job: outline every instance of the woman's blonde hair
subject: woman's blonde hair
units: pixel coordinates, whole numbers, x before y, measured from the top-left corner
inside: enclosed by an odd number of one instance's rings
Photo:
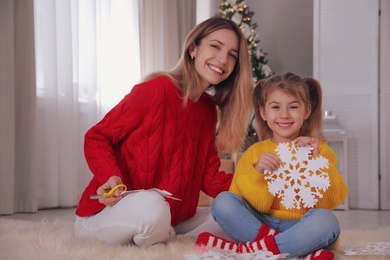
[[[322,91],[320,83],[313,78],[308,77],[304,78],[289,72],[282,74],[273,76],[267,79],[260,80],[257,84],[254,91],[253,100],[258,135],[260,140],[263,140],[271,138],[273,134],[266,121],[263,120],[260,114],[260,108],[264,108],[268,94],[273,91],[277,90],[281,90],[303,101],[307,109],[311,108],[310,116],[304,122],[300,130],[300,136],[308,136],[321,139],[325,139],[322,126]]]
[[[176,65],[171,71],[165,72],[157,72],[149,75],[147,79],[155,77],[159,75],[166,75],[171,78],[174,84],[183,92],[184,96],[183,104],[185,105],[191,97],[197,93],[197,89],[201,86],[201,77],[196,71],[194,61],[190,56],[190,51],[194,44],[199,46],[202,39],[215,31],[222,29],[227,29],[233,31],[237,35],[239,42],[238,58],[233,71],[227,79],[214,86],[214,90],[211,96],[215,103],[219,108],[219,115],[217,141],[218,149],[222,152],[232,152],[240,149],[246,136],[246,133],[252,110],[252,106],[250,101],[253,89],[252,69],[248,50],[245,38],[242,33],[240,28],[232,21],[218,16],[215,16],[204,21],[196,26],[189,34],[186,39],[181,57]]]

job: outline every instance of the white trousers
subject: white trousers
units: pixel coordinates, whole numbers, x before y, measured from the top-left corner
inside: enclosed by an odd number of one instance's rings
[[[87,217],[76,217],[74,229],[77,237],[93,237],[107,242],[111,244],[135,244],[141,247],[148,247],[154,244],[167,241],[176,235],[174,233],[196,236],[203,232],[209,232],[218,236],[230,239],[228,235],[224,232],[214,220],[211,215],[211,207],[198,208],[194,217],[180,223],[173,229],[170,224],[171,220],[170,209],[169,205],[161,195],[154,191],[145,190],[127,195],[114,205],[105,208],[100,212],[95,215]]]

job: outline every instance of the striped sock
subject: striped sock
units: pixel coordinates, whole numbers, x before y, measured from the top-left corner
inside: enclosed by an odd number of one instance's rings
[[[277,246],[275,241],[274,236],[270,235],[263,238],[263,239],[251,242],[247,242],[246,244],[242,244],[242,250],[240,250],[244,253],[248,252],[249,253],[254,253],[260,251],[268,251],[273,253],[274,254],[280,254],[280,252]]]
[[[202,232],[198,237],[196,243],[197,246],[203,246],[211,248],[216,248],[231,251],[236,252],[238,246],[236,242],[229,241],[225,239],[215,236],[210,233],[206,232]]]
[[[334,253],[330,251],[322,249],[320,250],[318,250],[310,254],[303,257],[301,258],[304,260],[332,260],[334,257]]]
[[[224,250],[231,251],[237,253],[255,253],[261,251],[268,251],[274,254],[280,254],[279,249],[278,249],[273,236],[268,236],[258,241],[243,243],[238,243],[227,240],[213,235],[207,232],[203,232],[197,237],[196,245],[202,247],[216,248]]]
[[[256,238],[255,237],[255,241],[261,240],[262,239],[266,237],[271,235],[275,236],[280,233],[279,232],[271,228],[267,225],[266,224],[262,224],[262,225]]]

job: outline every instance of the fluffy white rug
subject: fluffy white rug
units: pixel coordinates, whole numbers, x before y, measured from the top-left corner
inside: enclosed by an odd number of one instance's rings
[[[5,260],[13,260],[36,259],[42,260],[51,259],[61,260],[64,259],[135,259],[167,259],[171,260],[182,259],[233,259],[226,256],[215,257],[218,253],[212,256],[198,250],[194,245],[195,241],[195,237],[180,236],[166,244],[159,244],[146,249],[128,246],[115,246],[93,239],[79,238],[75,238],[73,232],[73,223],[61,221],[48,222],[46,221],[36,222],[11,219],[0,219],[0,259]],[[385,245],[386,241],[390,246],[390,226],[382,229],[372,231],[344,230],[342,233],[341,248],[335,253],[335,259],[390,259],[390,255],[376,255],[370,254],[350,256],[344,255],[344,250],[351,250],[359,253],[359,247],[374,248],[378,249],[377,245]],[[382,251],[389,253],[390,248],[380,247]],[[381,242],[370,246],[365,243]],[[360,253],[367,253],[364,249]],[[374,250],[373,253],[378,253],[378,250]]]

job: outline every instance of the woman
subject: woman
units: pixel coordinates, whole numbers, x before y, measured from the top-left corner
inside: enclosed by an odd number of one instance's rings
[[[246,42],[239,27],[232,21],[219,17],[213,17],[196,26],[189,34],[185,42],[181,59],[171,71],[154,73],[148,76],[143,83],[139,84],[97,124],[85,134],[85,158],[94,176],[81,197],[76,213],[75,231],[77,236],[88,236],[95,237],[114,244],[133,244],[146,247],[166,241],[176,233],[195,234],[218,227],[209,214],[205,218],[203,213],[196,214],[200,190],[213,197],[221,192],[228,190],[233,176],[219,171],[220,161],[217,151],[231,152],[240,148],[245,135],[251,112],[250,100],[253,87],[250,64]],[[142,190],[123,197],[118,189],[113,196],[105,199],[93,200],[92,195],[105,193],[117,185],[124,183],[129,190]],[[165,190],[182,201],[163,197],[151,188]]]

